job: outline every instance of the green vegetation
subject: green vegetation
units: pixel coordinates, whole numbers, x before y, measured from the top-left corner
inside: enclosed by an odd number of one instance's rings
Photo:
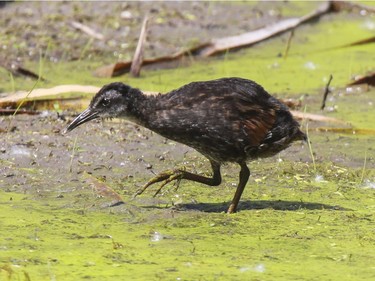
[[[131,195],[137,190],[131,183],[125,191],[119,177],[124,169],[112,168],[113,178],[107,178],[107,184],[124,196],[125,205],[101,208],[100,199],[87,185],[60,197],[65,182],[53,183],[41,193],[35,194],[23,189],[22,184],[3,186],[5,179],[0,179],[0,280],[39,280],[265,280],[375,280],[375,197],[374,136],[318,132],[310,124],[309,129],[316,169],[311,161],[299,162],[288,161],[288,151],[283,152],[283,163],[271,159],[250,163],[252,174],[237,214],[227,215],[223,213],[236,188],[230,183],[237,182],[237,167],[229,165],[222,170],[236,171],[224,174],[226,182],[215,189],[183,181],[177,191],[171,188],[161,197],[162,203],[143,202],[154,193],[148,190],[140,199],[131,202]],[[204,61],[195,61],[188,67],[167,70],[143,71],[140,79],[124,76],[111,79],[97,79],[90,74],[101,62],[83,59],[89,44],[83,48],[80,62],[43,62],[43,76],[47,81],[40,81],[37,87],[49,87],[61,84],[86,84],[99,86],[111,81],[120,80],[145,90],[165,92],[193,80],[203,80],[226,76],[239,76],[253,79],[278,96],[304,97],[308,112],[319,112],[321,93],[330,74],[334,77],[332,86],[343,90],[334,90],[334,101],[327,101],[327,106],[335,105],[337,109],[326,115],[350,122],[355,128],[375,130],[374,90],[349,92],[344,88],[352,77],[374,69],[374,52],[372,44],[349,47],[339,47],[373,36],[373,31],[364,27],[364,18],[349,19],[347,13],[326,18],[296,29],[287,59],[280,56],[284,52],[288,33],[248,49]],[[12,76],[1,69],[0,81],[3,90],[31,89],[35,82]],[[14,172],[28,174],[31,181],[37,185],[41,177],[48,177],[48,172],[34,166],[28,169],[15,168]],[[344,165],[338,165],[326,159],[335,154],[339,158],[345,154],[352,160]],[[87,144],[72,143],[73,149],[61,148],[74,157]],[[171,208],[171,202],[182,203],[182,210]],[[145,182],[149,174],[132,181]],[[31,68],[37,69],[38,62],[28,62]],[[9,162],[0,160],[0,166],[12,166]],[[66,162],[66,170],[75,166],[71,162]],[[203,157],[190,162],[203,162]],[[310,157],[306,147],[306,160]]]
[[[255,164],[254,176],[243,199],[242,211],[231,216],[214,212],[175,211],[167,207],[153,208],[135,212],[133,202],[126,203],[123,207],[101,210],[79,206],[81,202],[72,207],[65,207],[72,198],[39,200],[28,195],[6,192],[0,194],[2,240],[0,244],[0,256],[2,263],[0,275],[4,280],[27,280],[26,275],[32,280],[111,280],[118,279],[149,280],[336,280],[337,275],[342,280],[372,280],[375,275],[375,268],[370,264],[375,254],[374,217],[375,204],[374,189],[364,184],[358,184],[361,171],[336,166],[332,164],[319,164],[318,169],[322,181],[310,172],[309,165],[284,163],[275,169],[274,165]],[[226,186],[212,189],[184,183],[178,192],[185,197],[193,197],[199,202],[205,202],[205,209],[224,207],[220,198],[230,198],[234,189]],[[375,178],[374,170],[367,170],[365,178]],[[84,199],[93,203],[98,199],[92,194]],[[266,173],[274,170],[272,176]]]

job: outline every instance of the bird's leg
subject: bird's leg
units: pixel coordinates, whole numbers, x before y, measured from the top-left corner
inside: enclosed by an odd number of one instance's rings
[[[213,174],[212,178],[206,177],[188,172],[180,169],[166,171],[159,174],[155,177],[150,180],[140,189],[135,193],[134,197],[143,193],[149,186],[159,182],[163,182],[159,188],[154,195],[155,197],[166,184],[175,180],[180,181],[183,179],[189,180],[201,183],[212,186],[220,185],[221,181],[220,164],[214,161],[210,160],[211,166],[212,166]]]
[[[181,171],[183,170],[176,170],[172,171],[167,171],[162,174],[168,174],[168,172],[170,173],[168,178],[164,179],[163,183],[161,185],[157,190],[153,196],[154,198],[158,194],[165,185],[174,180],[178,181],[177,182],[176,189],[177,189],[181,180]],[[154,183],[159,182],[154,180],[155,179],[154,177],[151,181],[153,182],[149,184],[149,181],[146,185],[148,186],[146,188]],[[153,180],[155,181],[152,181]]]
[[[234,196],[230,205],[227,211],[228,215],[229,214],[236,212],[237,207],[242,194],[250,175],[250,171],[247,166],[246,163],[239,163],[241,167],[241,170],[239,176],[239,183]]]

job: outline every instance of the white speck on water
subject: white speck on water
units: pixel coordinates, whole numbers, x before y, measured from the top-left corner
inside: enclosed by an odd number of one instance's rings
[[[345,89],[347,94],[350,94],[354,92],[354,91],[353,87],[346,87],[346,89]]]
[[[251,269],[249,268],[251,267],[240,267],[239,270],[241,273],[245,272]]]
[[[151,239],[149,239],[153,242],[158,242],[164,238],[162,234],[158,232],[154,231],[156,232],[153,232],[151,235]]]
[[[280,67],[279,63],[277,62],[275,62],[267,67],[270,69],[276,69]]]
[[[375,22],[370,20],[366,20],[363,24],[362,26],[366,29],[371,30],[375,30]]]
[[[122,167],[126,166],[132,163],[129,162],[131,161],[122,161],[124,162],[120,162],[119,165]]]
[[[258,264],[252,269],[255,271],[260,273],[264,273],[266,269],[264,264]]]
[[[133,17],[132,13],[130,11],[124,10],[126,11],[122,11],[120,15],[121,18],[124,19],[132,19]]]
[[[314,65],[314,63],[310,61],[311,62],[306,62],[304,65],[305,68],[311,70],[316,70],[317,67],[315,63]]]
[[[19,145],[15,145],[11,147],[10,151],[10,155],[17,156],[23,156],[30,157],[31,155],[31,150],[24,146]]]
[[[316,175],[315,180],[315,182],[323,182],[324,181],[324,177],[321,175]]]
[[[43,118],[48,117],[50,115],[49,111],[45,110],[40,113],[40,117]]]
[[[364,183],[364,187],[366,188],[375,189],[375,182],[373,181],[366,180]]]
[[[239,270],[241,273],[249,271],[252,271],[260,273],[264,273],[266,269],[264,264],[260,263],[261,264],[258,264],[252,267],[248,266],[240,267]]]

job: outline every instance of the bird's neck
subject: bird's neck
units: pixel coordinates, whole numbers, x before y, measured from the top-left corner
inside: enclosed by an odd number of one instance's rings
[[[127,111],[131,114],[124,117],[133,122],[143,126],[148,127],[150,116],[154,110],[156,102],[157,96],[153,95],[145,94],[137,89],[133,89],[129,92],[130,97]]]

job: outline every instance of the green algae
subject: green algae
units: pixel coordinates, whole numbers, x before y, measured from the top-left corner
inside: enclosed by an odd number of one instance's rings
[[[58,189],[65,187],[63,182],[48,188],[53,189],[36,193],[14,186],[0,189],[0,280],[253,280],[375,280],[374,260],[375,254],[375,172],[372,160],[361,168],[366,158],[373,159],[374,137],[316,132],[312,130],[310,134],[317,165],[314,171],[306,149],[306,160],[298,163],[285,160],[275,163],[275,159],[250,163],[252,175],[242,198],[239,213],[229,216],[223,213],[233,195],[238,171],[234,165],[223,167],[225,182],[217,188],[209,188],[186,182],[176,191],[172,188],[165,191],[161,202],[147,201],[153,191],[147,192],[140,199],[131,201],[131,195],[135,190],[124,191],[118,175],[124,171],[114,168],[111,172],[114,179],[108,179],[107,183],[119,192],[124,192],[125,204],[117,207],[103,208],[98,197],[91,190],[82,188],[67,192],[60,198]],[[369,45],[343,48],[338,47],[370,36],[372,31],[363,28],[364,18],[346,19],[347,15],[335,15],[334,23],[329,18],[296,30],[288,57],[283,59],[287,35],[257,45],[252,48],[201,62],[196,61],[188,67],[170,70],[144,71],[141,80],[126,76],[110,79],[98,79],[91,76],[91,71],[100,63],[81,60],[79,64],[75,63],[44,64],[46,81],[37,86],[46,87],[59,84],[104,84],[118,79],[146,90],[165,92],[193,80],[201,80],[227,76],[239,76],[254,79],[278,95],[319,95],[330,73],[334,76],[333,86],[342,87],[354,76],[373,69],[373,47]],[[335,100],[328,102],[328,106],[336,106],[336,110],[327,114],[344,120],[359,128],[374,129],[373,91],[367,92],[336,94]],[[35,186],[46,183],[40,179],[50,175],[38,168],[14,168],[17,172],[26,173]],[[29,88],[34,82],[15,78],[17,89]],[[307,99],[308,111],[318,111],[319,103],[316,99]],[[328,161],[332,157],[351,159],[343,165]],[[203,158],[197,158],[195,169],[206,169]],[[11,83],[7,80],[2,82],[4,89],[12,89]],[[145,182],[148,176],[144,175],[132,181]],[[84,149],[85,144],[78,144]]]
[[[230,216],[221,213],[177,211],[166,208],[147,209],[147,216],[164,213],[159,219],[134,218],[129,212],[104,210],[99,212],[95,209],[65,208],[63,204],[51,201],[46,205],[37,200],[30,200],[27,195],[5,192],[0,194],[2,240],[0,244],[1,276],[6,280],[27,280],[23,277],[26,273],[32,280],[109,280],[131,278],[135,280],[276,280],[336,280],[337,275],[343,280],[371,280],[375,275],[375,269],[370,261],[374,255],[375,233],[374,223],[375,215],[375,190],[356,183],[358,179],[345,168],[329,164],[320,165],[318,169],[325,180],[317,181],[307,165],[286,164],[282,182],[252,182],[244,196],[240,212]],[[182,188],[189,191],[199,188],[198,202],[221,203],[219,198],[233,194],[233,188],[220,188],[210,189],[186,183]],[[375,171],[371,170],[368,175],[374,179]],[[299,173],[304,180],[295,179]]]

